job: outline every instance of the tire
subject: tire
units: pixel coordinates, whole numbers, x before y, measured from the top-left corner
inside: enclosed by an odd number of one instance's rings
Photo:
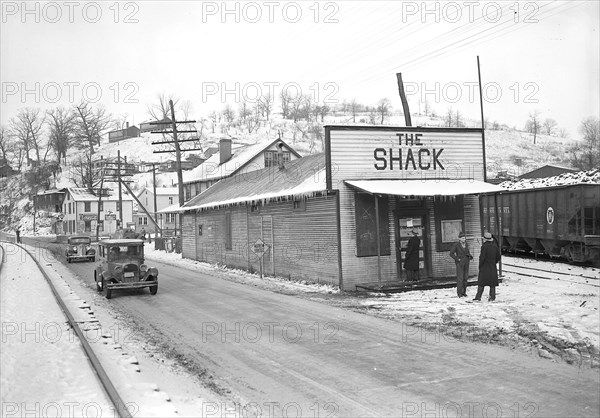
[[[158,285],[153,285],[155,286],[151,286],[149,287],[150,291],[151,296],[152,295],[156,295],[158,290]]]
[[[112,295],[112,289],[108,288],[105,289],[106,293],[105,295],[106,299],[111,299]]]

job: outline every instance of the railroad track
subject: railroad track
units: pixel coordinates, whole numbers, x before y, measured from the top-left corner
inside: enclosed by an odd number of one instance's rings
[[[536,266],[526,266],[525,263],[514,263],[503,258],[502,263],[502,271],[512,273],[518,274],[522,276],[532,277],[547,280],[557,280],[569,282],[577,284],[583,284],[600,288],[600,274],[592,268],[589,269],[590,273],[588,274],[576,274],[569,272],[563,272],[552,268],[552,266],[540,266],[538,262]],[[531,260],[531,264],[535,261]]]
[[[116,413],[122,418],[133,418],[127,406],[123,400],[97,357],[75,318],[61,297],[54,284],[37,259],[33,256],[29,250],[18,244],[10,243],[19,247],[27,253],[33,260],[49,286],[59,306],[67,319],[68,324],[72,328],[79,339],[85,354],[94,372],[112,404]],[[0,271],[4,262],[5,252],[4,247],[0,246],[1,257],[0,258]]]

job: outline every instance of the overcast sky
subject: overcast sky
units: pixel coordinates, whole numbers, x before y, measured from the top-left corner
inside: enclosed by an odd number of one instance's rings
[[[336,1],[197,2],[149,1],[125,2],[36,2],[2,1],[1,46],[2,124],[7,124],[21,106],[44,108],[75,104],[83,98],[104,104],[113,115],[128,114],[132,124],[147,120],[146,105],[162,92],[191,101],[195,118],[214,110],[270,91],[277,96],[285,87],[294,95],[299,88],[321,103],[355,99],[369,105],[387,96],[396,110],[401,108],[395,73],[402,72],[412,111],[418,110],[419,100],[426,99],[438,113],[446,113],[450,106],[468,117],[479,118],[479,98],[477,88],[477,54],[480,58],[487,118],[522,128],[530,111],[538,110],[542,118],[551,117],[574,136],[582,118],[599,114],[600,89],[599,84],[599,1],[530,1],[466,2]]]

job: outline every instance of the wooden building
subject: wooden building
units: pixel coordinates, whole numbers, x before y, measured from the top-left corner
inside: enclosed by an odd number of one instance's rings
[[[127,139],[131,138],[140,137],[140,129],[135,126],[130,126],[128,121],[125,128],[112,131],[108,133],[108,139],[110,143],[116,142]]]
[[[403,268],[404,252],[410,231],[417,230],[421,239],[420,256],[420,274],[422,278],[447,278],[455,275],[454,263],[448,254],[460,231],[464,231],[476,259],[479,252],[481,229],[478,194],[502,190],[485,182],[485,167],[483,133],[481,129],[466,129],[372,126],[325,126],[327,152],[284,163],[282,167],[268,167],[250,174],[223,179],[179,208],[183,215],[183,257],[255,271],[261,267],[265,274],[299,278],[335,284],[346,290],[354,290],[360,285],[400,281],[407,277]],[[472,262],[470,274],[476,274],[477,264]]]

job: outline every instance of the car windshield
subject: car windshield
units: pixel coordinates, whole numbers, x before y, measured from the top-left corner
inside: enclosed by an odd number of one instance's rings
[[[73,238],[69,241],[71,245],[88,244],[90,243],[90,239],[88,238]]]
[[[113,261],[122,260],[129,258],[139,258],[143,257],[143,247],[138,245],[115,245],[109,247],[109,261]]]

